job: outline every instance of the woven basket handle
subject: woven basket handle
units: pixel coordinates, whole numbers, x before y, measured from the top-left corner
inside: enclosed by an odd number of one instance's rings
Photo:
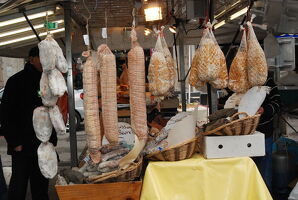
[[[247,118],[248,114],[245,112],[237,112],[239,113],[235,113],[235,114],[231,116],[231,121],[235,119],[237,116],[241,114],[246,115]]]

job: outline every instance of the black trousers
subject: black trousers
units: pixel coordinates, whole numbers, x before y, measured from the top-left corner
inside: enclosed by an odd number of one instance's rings
[[[12,156],[12,174],[9,186],[8,195],[8,200],[25,200],[28,182],[30,179],[30,184],[31,190],[32,200],[49,200],[48,193],[48,188],[49,180],[44,177],[41,173],[38,164],[38,160],[37,156],[31,156],[25,155],[21,152],[15,152]]]
[[[1,155],[0,158],[0,200],[7,200],[7,186],[5,180],[5,178],[3,172],[2,166]]]

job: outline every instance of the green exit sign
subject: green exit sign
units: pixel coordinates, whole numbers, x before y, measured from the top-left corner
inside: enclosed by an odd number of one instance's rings
[[[44,25],[45,28],[50,29],[57,29],[58,27],[58,23],[56,22],[45,22]]]

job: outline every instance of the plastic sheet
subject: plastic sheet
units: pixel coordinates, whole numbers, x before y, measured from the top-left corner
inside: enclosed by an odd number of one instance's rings
[[[272,198],[254,162],[248,157],[221,159],[205,159],[200,155],[196,154],[190,159],[174,162],[150,162],[147,167],[142,189],[141,200],[213,200],[271,200]]]

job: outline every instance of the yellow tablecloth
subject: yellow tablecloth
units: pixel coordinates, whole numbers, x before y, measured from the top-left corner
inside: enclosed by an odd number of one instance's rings
[[[190,159],[173,162],[151,162],[149,163],[145,174],[141,196],[141,200],[268,200],[272,198],[254,162],[248,157],[221,159],[205,159],[200,155],[196,154]]]

